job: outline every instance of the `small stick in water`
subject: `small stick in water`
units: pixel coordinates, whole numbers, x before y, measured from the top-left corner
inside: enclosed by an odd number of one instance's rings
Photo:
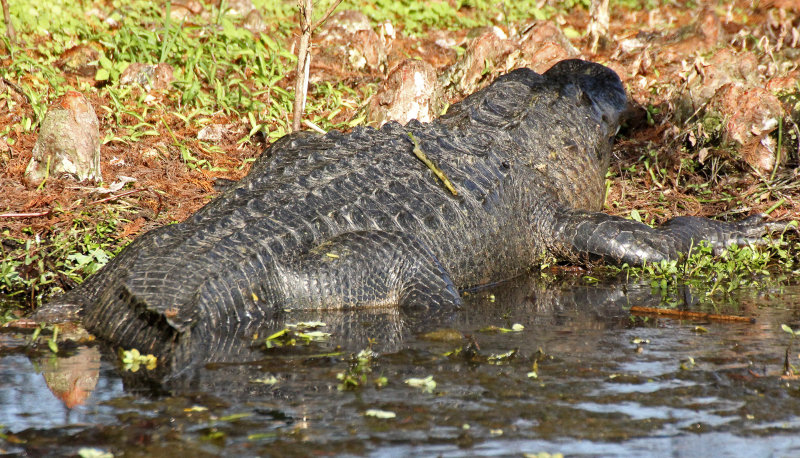
[[[679,319],[701,319],[721,321],[729,321],[755,323],[755,318],[732,315],[716,314],[701,312],[695,312],[682,310],[637,306],[631,306],[630,313],[638,315],[659,315]]]

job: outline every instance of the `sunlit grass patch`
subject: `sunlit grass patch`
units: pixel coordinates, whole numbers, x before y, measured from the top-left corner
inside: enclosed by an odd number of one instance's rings
[[[755,287],[776,286],[793,280],[800,268],[796,254],[800,248],[800,242],[789,240],[782,236],[773,239],[766,240],[763,246],[744,246],[732,245],[718,254],[714,254],[713,249],[705,242],[692,249],[691,254],[683,259],[647,264],[640,267],[631,267],[626,264],[620,267],[609,266],[602,269],[617,275],[622,274],[649,283],[652,289],[658,292],[667,305],[676,306],[684,299],[678,290],[686,285],[690,288],[694,297],[702,304],[715,297],[725,297],[741,287]]]

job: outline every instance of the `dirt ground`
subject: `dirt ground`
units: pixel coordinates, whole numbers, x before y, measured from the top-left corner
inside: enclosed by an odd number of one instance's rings
[[[645,221],[659,223],[677,215],[717,216],[727,220],[769,210],[769,220],[800,220],[800,168],[798,164],[800,81],[800,1],[773,0],[757,2],[671,2],[652,9],[634,9],[612,4],[609,30],[593,52],[591,37],[582,35],[592,21],[588,10],[577,6],[546,23],[500,24],[494,29],[468,30],[429,30],[418,39],[396,30],[393,37],[381,33],[385,52],[381,65],[353,70],[318,43],[313,51],[312,81],[341,81],[354,86],[368,82],[380,84],[407,58],[418,58],[430,64],[438,75],[445,74],[469,56],[481,64],[481,73],[469,81],[442,88],[445,103],[452,103],[514,66],[530,65],[539,72],[565,57],[579,57],[604,63],[617,71],[628,89],[632,113],[618,140],[608,188],[606,211],[628,217],[635,208]],[[110,237],[118,246],[154,227],[185,219],[215,196],[215,178],[239,179],[248,171],[248,158],[256,157],[269,143],[261,136],[239,144],[248,127],[240,118],[218,113],[215,122],[234,124],[215,143],[220,150],[197,149],[192,152],[212,167],[189,168],[179,152],[161,146],[167,134],[192,143],[199,129],[166,115],[175,107],[154,105],[148,119],[165,119],[160,135],[143,137],[135,143],[110,142],[101,146],[101,169],[106,186],[128,176],[136,181],[111,194],[98,189],[99,185],[51,177],[43,188],[26,187],[22,179],[38,134],[19,128],[20,112],[26,111],[26,101],[8,80],[2,89],[19,101],[15,111],[0,105],[0,131],[9,127],[16,144],[10,146],[0,140],[0,222],[4,250],[18,253],[26,241],[47,239],[72,227],[93,227],[112,221]],[[361,106],[339,112],[336,119],[351,119],[362,113],[370,100],[363,100]],[[68,82],[97,84],[93,78],[68,73]],[[96,112],[111,101],[89,96]],[[67,289],[75,282],[64,277],[59,284]],[[446,44],[459,46],[466,51],[461,56]],[[291,90],[295,75],[285,79],[286,88]],[[550,30],[579,32],[554,36]],[[65,253],[52,255],[54,264]],[[328,26],[336,26],[336,15]],[[112,127],[100,125],[101,132]]]

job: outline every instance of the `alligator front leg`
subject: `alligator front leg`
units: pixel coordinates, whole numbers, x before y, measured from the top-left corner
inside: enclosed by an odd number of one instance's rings
[[[564,244],[566,257],[593,260],[601,260],[618,264],[626,263],[633,266],[642,265],[645,261],[651,263],[676,259],[704,241],[708,242],[717,254],[730,245],[744,245],[752,243],[761,243],[763,235],[771,228],[770,224],[764,222],[762,215],[756,215],[737,222],[722,222],[700,217],[675,217],[656,229],[645,224],[598,212],[576,211],[568,211],[557,217],[556,230]]]
[[[283,287],[286,308],[317,309],[335,309],[394,306],[424,309],[435,307],[460,307],[461,299],[451,279],[431,250],[419,239],[406,233],[374,230],[343,233],[326,241],[291,263],[278,265],[278,278]]]

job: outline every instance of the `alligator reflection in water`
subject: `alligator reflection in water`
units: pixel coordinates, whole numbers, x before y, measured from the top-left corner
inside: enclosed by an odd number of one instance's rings
[[[61,393],[74,384],[85,393],[93,380],[98,384],[84,406],[75,406],[68,417],[42,399],[49,391],[33,392],[33,378],[20,378],[22,350],[6,343],[11,334],[0,334],[0,419],[15,440],[28,441],[24,445],[0,442],[0,449],[43,454],[75,453],[75,442],[117,452],[155,453],[177,447],[193,452],[267,454],[277,446],[288,454],[336,453],[429,455],[526,452],[601,453],[624,455],[649,454],[674,450],[677,442],[689,440],[696,455],[711,450],[736,452],[746,438],[748,445],[785,454],[796,454],[800,429],[800,381],[781,379],[784,352],[792,337],[780,330],[780,324],[800,325],[800,286],[765,292],[737,291],[707,311],[757,317],[756,324],[685,321],[629,315],[630,305],[657,306],[662,298],[647,286],[608,284],[586,286],[580,277],[556,283],[525,279],[470,294],[462,311],[435,316],[407,316],[396,310],[373,311],[368,315],[318,312],[306,315],[290,314],[266,326],[237,329],[237,338],[215,350],[216,364],[194,365],[180,360],[154,371],[120,372],[110,358],[82,354],[70,377],[60,376]],[[266,349],[263,339],[292,322],[322,320],[331,336],[325,341]],[[371,346],[375,353],[353,392],[339,391],[337,374],[352,372],[358,364],[351,355]],[[431,395],[404,384],[407,378],[432,376],[437,385]],[[424,333],[435,328],[453,329],[469,337],[453,340],[432,338]],[[515,322],[525,326],[522,332],[490,333],[479,331],[491,325],[510,329]],[[370,408],[395,413],[396,419],[382,420],[364,416]],[[59,379],[49,366],[38,381]],[[385,388],[377,389],[373,383],[381,376],[387,379]]]
[[[663,297],[652,293],[649,287],[613,285],[586,285],[579,277],[564,279],[556,284],[531,277],[522,277],[489,289],[481,289],[467,295],[467,305],[461,310],[420,310],[397,308],[350,310],[292,310],[269,322],[232,322],[226,327],[218,328],[209,340],[218,344],[211,348],[202,343],[202,357],[197,360],[177,359],[161,362],[158,369],[151,371],[123,372],[123,378],[129,387],[144,382],[150,387],[154,381],[171,391],[203,389],[210,392],[243,390],[250,394],[253,387],[243,387],[243,382],[264,368],[296,358],[303,359],[333,352],[340,357],[368,348],[379,354],[399,352],[409,347],[419,347],[418,337],[434,330],[449,329],[468,335],[488,325],[510,326],[514,323],[524,323],[531,333],[547,326],[556,326],[562,329],[605,329],[623,327],[629,320],[628,308],[631,304],[657,306]],[[306,345],[296,340],[292,346],[267,349],[264,338],[298,323],[325,323],[319,329],[329,335],[322,344]],[[456,345],[469,343],[464,336]]]

